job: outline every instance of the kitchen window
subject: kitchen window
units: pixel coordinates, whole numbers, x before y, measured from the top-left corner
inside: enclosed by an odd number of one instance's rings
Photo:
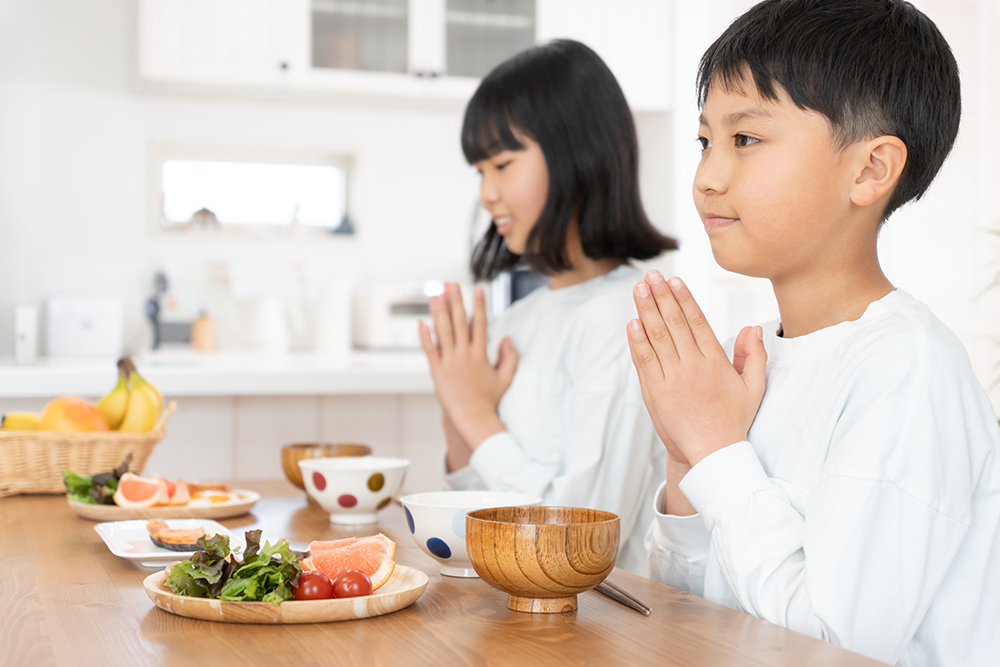
[[[349,203],[351,160],[345,157],[307,156],[230,155],[223,151],[213,155],[211,151],[166,151],[158,159],[156,173],[161,205],[156,213],[162,230],[198,233],[248,233],[255,234],[312,233],[353,234]]]

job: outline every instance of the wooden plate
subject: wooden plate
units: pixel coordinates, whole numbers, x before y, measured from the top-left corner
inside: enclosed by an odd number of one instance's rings
[[[144,508],[131,508],[114,505],[97,505],[68,500],[69,507],[79,516],[86,519],[98,521],[113,521],[158,518],[170,519],[175,518],[191,518],[220,519],[237,517],[248,513],[255,503],[260,499],[260,495],[254,491],[235,489],[229,493],[237,494],[237,498],[228,502],[199,507],[179,506],[160,506]]]
[[[280,624],[317,623],[359,619],[387,614],[409,606],[421,596],[428,584],[428,576],[421,571],[397,564],[388,581],[371,596],[353,598],[309,601],[287,601],[277,605],[264,602],[232,602],[176,595],[162,585],[167,573],[161,571],[150,575],[143,582],[147,594],[156,606],[176,615],[203,620],[236,623]]]

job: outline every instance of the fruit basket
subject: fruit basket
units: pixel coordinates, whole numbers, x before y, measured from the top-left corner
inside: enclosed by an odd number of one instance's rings
[[[176,407],[176,401],[171,401],[163,411],[150,431],[143,433],[133,433],[114,431],[87,432],[0,430],[0,498],[25,493],[64,494],[66,490],[61,473],[65,469],[87,475],[110,471],[120,464],[127,454],[132,453],[130,471],[140,474],[154,447],[166,435],[166,424]]]

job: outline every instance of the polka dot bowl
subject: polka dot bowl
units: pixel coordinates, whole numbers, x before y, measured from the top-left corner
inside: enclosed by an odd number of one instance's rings
[[[329,514],[330,522],[335,524],[356,525],[377,523],[377,512],[388,505],[399,491],[405,471],[410,463],[408,459],[374,456],[305,459],[298,462],[307,494]]]
[[[405,495],[401,499],[408,527],[420,549],[442,565],[441,575],[457,577],[478,577],[466,552],[466,514],[470,511],[487,508],[539,505],[543,499],[529,494],[506,492],[474,491],[443,491]]]

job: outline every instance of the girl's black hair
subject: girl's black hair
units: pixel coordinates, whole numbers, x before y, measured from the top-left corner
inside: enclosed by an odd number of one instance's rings
[[[702,57],[698,74],[699,105],[703,107],[711,85],[719,85],[725,90],[743,91],[743,84],[752,84],[764,100],[778,100],[777,85],[784,89],[797,106],[821,113],[830,120],[836,141],[842,147],[881,135],[897,136],[908,148],[904,169],[882,215],[883,222],[900,205],[923,196],[953,146],[959,128],[961,105],[959,71],[951,49],[936,25],[906,0],[764,0],[735,20]]]
[[[528,237],[524,260],[535,272],[551,274],[572,269],[566,253],[566,237],[572,218],[577,217],[583,250],[588,258],[648,259],[678,247],[676,240],[657,231],[648,220],[639,197],[637,140],[632,115],[616,79],[598,55],[588,47],[573,40],[559,40],[524,51],[499,65],[485,77],[466,108],[461,138],[464,154],[471,165],[503,151],[524,149],[514,132],[538,142],[545,157],[549,178],[547,202]],[[490,279],[518,264],[523,257],[509,251],[503,238],[492,224],[473,252],[471,267],[476,280]]]

